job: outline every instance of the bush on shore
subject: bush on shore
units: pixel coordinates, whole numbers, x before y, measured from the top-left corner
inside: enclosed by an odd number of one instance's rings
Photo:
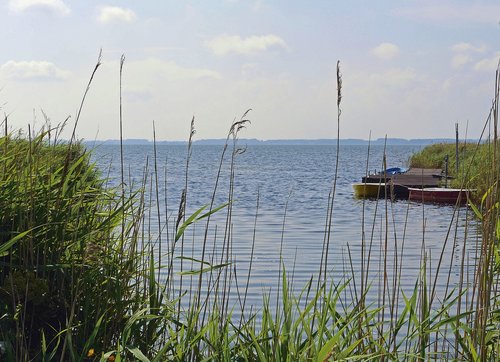
[[[142,303],[136,278],[141,268],[136,248],[137,230],[130,226],[138,219],[132,198],[123,199],[118,191],[107,187],[106,181],[91,162],[89,154],[81,144],[64,143],[51,138],[58,129],[47,129],[34,136],[6,135],[0,139],[0,232],[0,338],[11,357],[16,360],[28,360],[40,358],[78,359],[86,355],[88,348],[101,349],[115,343],[124,329],[127,316],[131,310]],[[122,228],[125,217],[128,225]]]
[[[448,187],[475,189],[474,198],[474,202],[480,202],[481,198],[486,194],[488,190],[496,181],[491,176],[500,174],[500,165],[499,160],[493,163],[493,146],[492,142],[487,142],[478,144],[470,143],[460,143],[458,149],[459,162],[458,173],[456,171],[456,145],[451,143],[440,143],[427,146],[412,156],[409,163],[410,167],[423,168],[438,168],[445,169],[445,159],[448,158],[448,175],[453,178],[448,182]]]

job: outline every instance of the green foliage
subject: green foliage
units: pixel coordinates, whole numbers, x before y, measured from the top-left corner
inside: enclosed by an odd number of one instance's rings
[[[449,156],[449,166],[450,176],[455,168],[455,144],[449,143],[438,143],[427,146],[413,155],[410,160],[410,166],[418,168],[444,168],[445,157]],[[468,146],[473,147],[462,142],[459,146],[459,152],[462,157]]]
[[[449,143],[443,143],[430,145],[413,155],[410,160],[410,166],[420,168],[438,168],[445,169],[445,159],[448,155],[448,175],[453,178],[449,183],[450,187],[475,189],[474,200],[478,201],[497,181],[491,177],[495,174],[495,166],[497,175],[500,170],[500,166],[498,162],[493,162],[493,144],[489,142],[479,144],[465,143],[459,143],[459,163],[458,174],[456,171],[456,148],[455,144]]]
[[[105,188],[105,184],[82,145],[51,142],[50,132],[42,132],[28,141],[21,135],[0,137],[0,148],[3,152],[0,157],[0,252],[0,339],[18,353],[17,359],[32,359],[42,351],[45,356],[80,359],[87,354],[85,341],[92,340],[92,348],[101,349],[117,340],[127,323],[127,317],[142,300],[144,296],[136,283],[141,269],[141,253],[136,248],[136,241],[130,227],[120,229],[123,219],[129,225],[136,220],[132,214],[133,198],[124,201],[118,192]]]

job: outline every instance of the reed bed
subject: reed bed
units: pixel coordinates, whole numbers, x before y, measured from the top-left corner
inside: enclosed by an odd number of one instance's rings
[[[436,294],[437,277],[452,273],[444,267],[445,247],[448,243],[467,242],[475,236],[466,234],[465,240],[454,240],[452,222],[437,265],[432,266],[425,245],[425,225],[423,230],[420,272],[410,293],[401,288],[405,236],[390,235],[391,199],[378,200],[375,215],[364,215],[361,227],[361,270],[353,267],[351,246],[346,249],[345,277],[340,280],[331,279],[330,242],[334,236],[336,183],[334,177],[326,208],[323,249],[318,270],[312,271],[310,281],[302,286],[293,285],[293,267],[281,260],[277,295],[264,294],[260,309],[248,304],[247,295],[258,228],[259,195],[257,191],[251,256],[247,273],[242,276],[236,267],[233,247],[235,190],[234,186],[239,157],[245,150],[238,142],[239,135],[249,123],[249,111],[231,124],[211,188],[211,202],[189,213],[191,199],[189,187],[190,160],[196,123],[191,122],[184,174],[185,181],[179,205],[171,205],[159,195],[168,193],[167,186],[159,183],[161,167],[155,148],[153,159],[147,159],[139,182],[126,172],[122,147],[120,182],[115,186],[91,161],[89,152],[73,136],[69,142],[60,141],[60,133],[65,124],[52,127],[48,124],[35,134],[10,133],[4,119],[5,134],[0,140],[2,173],[0,179],[0,354],[6,360],[114,361],[129,360],[152,361],[241,361],[434,360],[497,361],[500,354],[500,299],[499,294],[500,256],[498,116],[499,76],[497,70],[494,102],[487,123],[493,131],[489,139],[484,193],[479,202],[472,205],[471,221],[480,225],[480,246],[476,260],[471,266],[465,252],[461,257],[460,282],[456,285],[449,282],[443,296]],[[338,64],[337,131],[341,123],[341,76]],[[386,225],[377,250],[374,228],[379,219]],[[197,236],[201,241],[201,255],[190,254],[188,247]],[[383,256],[375,274],[370,264],[376,252]],[[223,203],[218,203],[221,182],[227,182]],[[283,212],[282,231],[286,231],[287,207]],[[377,293],[376,302],[368,302],[369,293]],[[99,60],[90,80],[87,92],[99,64]],[[121,75],[125,59],[121,58],[120,70]],[[213,220],[223,218],[222,225]]]

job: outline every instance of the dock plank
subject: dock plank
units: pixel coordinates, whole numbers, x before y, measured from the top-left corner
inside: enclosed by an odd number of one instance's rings
[[[441,175],[442,173],[442,169],[433,169],[415,168],[411,168],[404,174],[407,175]]]
[[[410,187],[422,188],[427,187],[436,187],[440,184],[442,171],[441,169],[431,169],[413,168],[406,172],[407,173],[393,175],[379,174],[369,175],[362,178],[362,182],[370,183],[387,182],[391,181],[394,184]]]

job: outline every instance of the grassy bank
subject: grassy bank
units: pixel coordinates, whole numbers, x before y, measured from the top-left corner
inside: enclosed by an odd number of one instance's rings
[[[158,176],[161,171],[156,157],[146,160],[141,182],[133,186],[122,162],[121,181],[117,187],[110,187],[105,175],[90,162],[89,153],[77,142],[58,141],[59,127],[47,127],[36,134],[5,133],[0,139],[2,173],[0,179],[0,340],[5,360],[111,361],[128,360],[153,361],[295,361],[380,360],[384,361],[446,359],[474,361],[497,361],[500,355],[500,305],[499,294],[500,256],[498,240],[500,235],[498,169],[489,164],[487,190],[476,210],[480,223],[480,246],[475,262],[469,265],[467,255],[460,256],[461,270],[460,283],[447,285],[445,296],[436,297],[437,273],[452,273],[429,265],[429,255],[422,245],[421,271],[410,293],[404,293],[400,285],[404,274],[401,256],[404,248],[396,237],[386,233],[378,251],[384,257],[375,273],[351,268],[341,281],[330,279],[329,242],[335,227],[332,217],[336,185],[333,181],[327,211],[322,254],[309,282],[296,293],[286,265],[280,263],[279,292],[275,300],[263,295],[262,308],[255,309],[246,302],[252,263],[246,275],[237,275],[232,247],[233,217],[235,171],[238,166],[238,156],[245,150],[238,145],[238,134],[249,124],[246,112],[229,130],[214,180],[207,181],[211,202],[190,215],[186,213],[190,201],[189,176],[194,119],[191,126],[184,173],[185,185],[179,205],[167,205],[160,198]],[[360,245],[362,265],[370,265],[374,236],[363,230]],[[184,247],[195,235],[201,239],[201,256],[195,257],[184,252]],[[215,201],[222,174],[227,174],[229,186],[223,204],[217,205]],[[373,219],[372,223],[391,223],[390,200],[379,200],[384,220]],[[375,280],[380,283],[382,292],[375,304],[367,304],[367,296]],[[442,258],[453,257],[444,254],[446,243],[471,242],[467,233],[464,240],[443,240]],[[213,228],[213,213],[223,213],[225,222]],[[498,148],[492,143],[488,159],[498,163]],[[398,253],[388,254],[388,243],[397,245]],[[160,207],[175,216],[164,221]],[[255,212],[256,226],[259,213],[259,198],[257,194]],[[156,223],[165,233],[155,233],[150,226]],[[341,100],[341,82],[338,74],[338,108]],[[231,303],[230,295],[236,294],[238,303]],[[248,243],[255,247],[255,235]],[[214,256],[216,245],[222,253]],[[349,266],[351,249],[346,252]],[[222,173],[222,167],[228,167],[230,172]],[[366,215],[366,228],[371,225]]]
[[[494,175],[498,175],[500,166],[498,158],[494,159],[494,148],[496,147],[491,140],[479,143],[460,143],[458,146],[458,166],[457,168],[456,148],[456,144],[445,143],[429,145],[417,153],[412,156],[409,163],[411,167],[424,168],[438,168],[445,169],[445,159],[448,158],[448,175],[453,178],[448,181],[448,187],[477,189],[475,201],[478,202],[483,195],[485,195],[490,187],[495,184]]]
[[[80,144],[61,143],[56,139],[58,129],[47,128],[35,136],[17,134],[0,137],[2,175],[0,179],[0,226],[1,230],[0,259],[0,339],[7,342],[7,355],[15,361],[43,358],[76,359],[88,345],[104,346],[114,343],[125,328],[127,313],[134,304],[141,305],[143,296],[138,294],[136,276],[141,267],[135,245],[137,238],[133,229],[121,229],[120,224],[124,218],[134,225],[135,199],[123,200],[117,190],[107,188],[99,172],[89,161],[89,155]]]

